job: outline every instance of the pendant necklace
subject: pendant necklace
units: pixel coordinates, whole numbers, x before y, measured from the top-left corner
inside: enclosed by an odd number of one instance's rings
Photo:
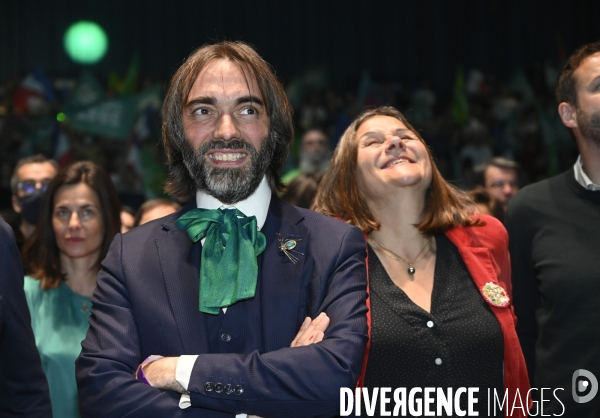
[[[80,295],[74,292],[73,293],[81,304],[80,310],[82,314],[87,314],[90,308],[90,306],[87,300]]]
[[[408,261],[384,247],[371,237],[369,235],[369,239],[375,246],[378,249],[385,255],[389,257],[398,261],[402,261],[409,266],[407,270],[409,275],[414,276],[416,270],[413,265],[419,258],[426,248],[430,245],[431,241],[431,236],[427,241],[421,250],[418,254],[413,261]]]

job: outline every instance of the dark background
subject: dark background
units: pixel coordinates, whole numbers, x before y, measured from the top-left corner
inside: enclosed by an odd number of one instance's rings
[[[579,152],[557,115],[553,89],[559,69],[578,46],[600,39],[600,0],[557,1],[527,0],[422,0],[304,1],[266,0],[262,1],[174,0],[0,0],[0,210],[10,207],[9,178],[18,159],[40,152],[59,161],[57,137],[64,133],[73,152],[72,160],[90,159],[103,166],[112,176],[118,189],[140,194],[140,199],[160,196],[166,172],[165,155],[160,145],[160,113],[148,117],[150,134],[142,140],[134,132],[124,140],[77,130],[55,120],[69,95],[63,93],[40,114],[14,112],[12,102],[22,80],[35,68],[41,69],[51,81],[72,80],[71,87],[85,70],[91,70],[110,98],[121,95],[110,83],[111,76],[125,77],[137,57],[139,62],[133,94],[153,85],[165,87],[172,74],[192,51],[203,44],[223,40],[240,40],[253,44],[261,55],[273,66],[287,90],[294,109],[296,136],[285,171],[293,170],[298,162],[299,138],[304,131],[315,127],[322,128],[333,146],[353,118],[366,107],[388,104],[400,109],[426,140],[444,177],[466,190],[476,186],[475,169],[482,159],[498,154],[515,160],[522,166],[522,185],[554,175],[572,166]],[[95,65],[75,64],[64,51],[63,38],[68,27],[79,20],[92,20],[105,29],[109,43],[107,55]],[[146,152],[140,168],[133,151]],[[38,128],[42,122],[55,124],[51,132]],[[473,89],[473,75],[481,76]]]
[[[294,1],[275,0],[255,1],[213,1],[107,0],[97,1],[65,0],[2,0],[0,8],[0,82],[38,66],[50,74],[56,73],[77,75],[81,68],[67,57],[62,45],[64,32],[70,24],[83,19],[96,21],[107,31],[110,49],[104,59],[91,67],[95,72],[126,71],[133,54],[139,53],[142,75],[167,79],[193,49],[207,42],[224,39],[243,40],[253,44],[284,80],[312,66],[325,66],[332,76],[331,82],[338,88],[358,77],[362,69],[369,70],[375,79],[401,79],[405,82],[428,78],[436,90],[446,91],[451,88],[456,67],[475,68],[504,79],[515,70],[558,61],[581,44],[600,38],[600,0],[559,1],[525,0],[453,1],[434,0]]]

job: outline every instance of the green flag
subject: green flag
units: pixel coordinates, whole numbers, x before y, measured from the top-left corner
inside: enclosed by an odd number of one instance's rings
[[[453,98],[452,105],[452,116],[457,125],[462,125],[468,120],[469,116],[468,105],[468,101],[465,90],[464,85],[464,76],[462,68],[458,68],[456,74]]]
[[[88,108],[72,113],[66,113],[67,117],[66,122],[74,129],[85,132],[109,137],[117,139],[126,139],[130,134],[137,112],[135,96],[129,96],[104,100]]]
[[[73,128],[81,131],[123,140],[128,138],[131,133],[138,114],[149,107],[156,109],[160,109],[162,102],[162,86],[155,86],[147,89],[136,95],[122,96],[103,100],[87,108],[73,112],[65,112],[67,117],[66,122]]]
[[[103,87],[93,75],[90,71],[84,71],[81,75],[79,80],[74,90],[72,91],[63,107],[63,112],[67,113],[81,110],[91,106],[105,99],[106,96]]]
[[[136,95],[136,106],[138,111],[142,111],[147,109],[149,107],[152,109],[157,111],[161,109],[163,100],[163,87],[160,85],[156,85],[147,88]]]
[[[135,93],[138,76],[139,68],[139,57],[136,53],[132,59],[126,75],[123,80],[122,85],[120,91],[120,95],[125,95]]]

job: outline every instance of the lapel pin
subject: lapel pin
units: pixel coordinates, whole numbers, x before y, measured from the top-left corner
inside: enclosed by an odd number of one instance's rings
[[[300,259],[294,254],[304,255],[304,254],[294,250],[301,239],[299,238],[291,239],[293,238],[282,238],[278,232],[277,236],[279,244],[279,250],[283,252],[286,257],[295,264]]]
[[[486,301],[493,306],[505,308],[505,307],[509,306],[510,300],[505,289],[501,286],[492,282],[487,282],[481,289],[481,293]]]

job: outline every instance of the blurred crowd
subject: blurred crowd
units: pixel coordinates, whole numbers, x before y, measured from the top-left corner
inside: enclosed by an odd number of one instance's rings
[[[459,68],[448,85],[434,88],[429,81],[381,81],[365,72],[353,82],[346,82],[342,88],[333,87],[330,76],[324,69],[312,69],[285,82],[286,91],[293,106],[296,132],[292,150],[284,171],[284,182],[289,185],[285,200],[307,207],[339,138],[352,119],[364,109],[388,104],[400,109],[427,140],[442,174],[452,183],[465,190],[472,190],[479,186],[486,188],[484,172],[487,164],[494,157],[506,158],[500,165],[515,169],[517,187],[558,174],[572,165],[577,156],[577,147],[558,117],[553,93],[559,63],[515,72],[510,80],[500,80],[474,69],[466,71]],[[18,159],[38,154],[54,159],[62,167],[73,161],[90,160],[105,168],[114,182],[122,204],[133,213],[148,199],[166,198],[163,187],[166,176],[165,155],[160,142],[160,109],[166,80],[143,78],[140,74],[138,61],[134,59],[127,73],[121,79],[117,74],[99,75],[85,71],[77,77],[50,76],[38,68],[30,73],[17,76],[0,86],[0,210],[11,217],[11,179]],[[494,188],[488,186],[481,199],[487,201],[486,193],[491,193],[490,211],[494,212]],[[476,190],[474,196],[479,199],[482,190]]]
[[[474,70],[457,69],[449,86],[432,86],[428,80],[389,81],[365,72],[340,90],[324,69],[312,69],[282,85],[264,60],[245,43],[225,41],[198,49],[176,72],[165,95],[165,80],[142,79],[136,57],[126,75],[101,76],[86,70],[76,78],[49,76],[39,67],[0,86],[0,239],[10,285],[0,286],[17,315],[5,323],[29,345],[4,337],[5,358],[22,361],[5,368],[18,377],[38,375],[40,409],[52,407],[54,417],[90,416],[107,407],[121,417],[133,411],[151,416],[171,415],[190,406],[218,412],[250,412],[260,415],[337,416],[338,387],[362,387],[425,387],[432,378],[438,388],[498,389],[522,404],[505,415],[525,417],[545,402],[543,388],[555,388],[551,411],[575,411],[576,416],[598,416],[597,405],[584,405],[596,395],[599,334],[590,331],[597,324],[598,260],[594,255],[600,209],[600,100],[600,41],[582,46],[559,71],[549,65],[516,72],[508,81]],[[174,392],[139,405],[135,401],[159,390]],[[247,385],[255,400],[231,402]],[[298,334],[291,338],[288,316],[296,319]],[[19,379],[0,378],[14,387],[23,387]],[[205,336],[187,342],[171,336]],[[322,343],[311,351],[287,350]]]

